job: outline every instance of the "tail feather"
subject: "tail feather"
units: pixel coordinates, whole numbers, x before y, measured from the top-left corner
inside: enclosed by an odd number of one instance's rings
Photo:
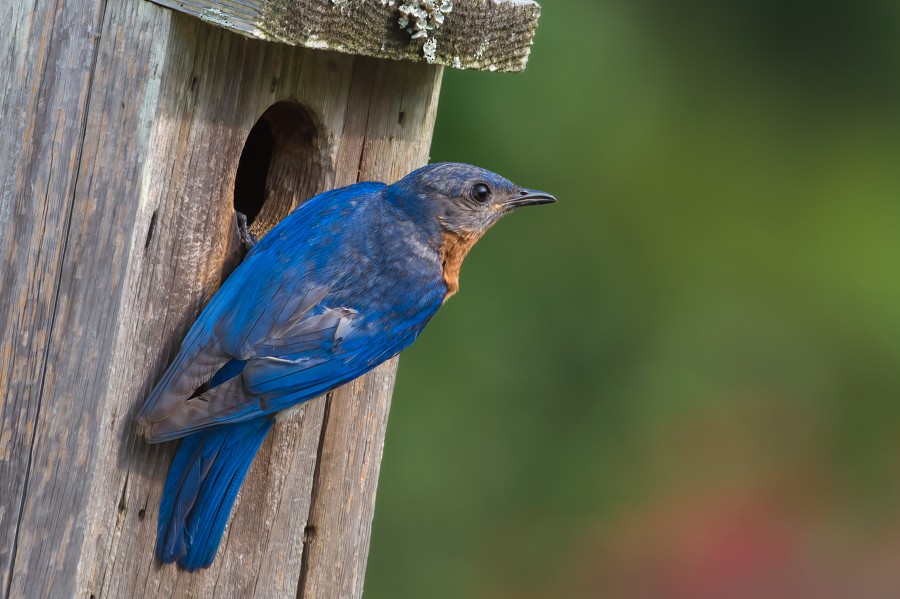
[[[273,418],[263,418],[250,421],[213,427],[184,438],[171,467],[165,484],[160,507],[156,553],[159,560],[166,563],[176,561],[184,569],[192,571],[209,566],[215,557],[231,508],[252,461],[273,422]]]

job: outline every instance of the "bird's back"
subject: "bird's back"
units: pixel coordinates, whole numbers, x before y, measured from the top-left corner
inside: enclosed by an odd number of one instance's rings
[[[427,230],[384,200],[384,184],[365,183],[322,194],[293,212],[256,244],[203,311],[187,335],[178,356],[145,403],[140,418],[148,438],[155,441],[169,440],[210,425],[241,421],[274,412],[309,399],[361,375],[409,345],[440,306],[445,293],[440,258]]]

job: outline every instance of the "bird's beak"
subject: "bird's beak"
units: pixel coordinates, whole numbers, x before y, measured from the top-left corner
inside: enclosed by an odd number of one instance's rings
[[[511,209],[528,206],[547,204],[556,202],[556,198],[551,195],[541,191],[526,189],[521,189],[503,204],[509,209]]]

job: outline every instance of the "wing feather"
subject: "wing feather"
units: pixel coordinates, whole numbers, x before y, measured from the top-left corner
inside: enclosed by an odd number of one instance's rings
[[[205,378],[181,395],[170,394],[164,403],[155,402],[156,408],[146,416],[142,415],[146,438],[155,441],[163,441],[182,436],[200,428],[220,423],[245,420],[266,411],[262,398],[267,394],[295,390],[287,387],[281,379],[324,365],[332,364],[330,368],[320,369],[306,376],[305,381],[315,383],[327,382],[334,376],[332,371],[342,363],[335,357],[336,332],[354,311],[346,308],[330,309],[320,314],[308,315],[313,306],[308,303],[322,294],[318,291],[305,294],[307,301],[295,302],[298,309],[306,310],[307,316],[305,320],[294,318],[285,319],[286,326],[276,325],[257,346],[251,346],[250,351],[254,355],[238,357],[247,362],[239,374],[195,397],[190,394],[202,383],[208,381],[230,358],[223,353],[216,367],[207,369]],[[282,359],[271,354],[295,356]],[[177,362],[169,368],[178,373]],[[351,326],[344,323],[343,330],[352,330]]]
[[[148,441],[155,442],[164,440],[154,433],[155,425],[173,418],[177,420],[186,417],[179,414],[185,410],[185,402],[198,387],[207,381],[230,359],[212,339],[205,340],[205,342],[182,346],[181,351],[147,398],[138,417],[138,424]]]
[[[359,376],[408,345],[440,305],[444,295],[444,285],[438,281],[428,288],[390,295],[396,305],[373,303],[372,297],[379,298],[361,269],[356,271],[359,287],[354,293],[347,278],[338,281],[354,257],[334,248],[355,247],[356,240],[341,240],[341,232],[353,229],[340,225],[360,199],[383,188],[383,184],[361,184],[317,196],[283,220],[252,249],[199,316],[186,337],[178,355],[146,401],[138,419],[149,441],[162,441],[187,435],[201,428],[227,422],[238,422],[271,413],[312,398]],[[212,385],[200,393],[200,385]]]

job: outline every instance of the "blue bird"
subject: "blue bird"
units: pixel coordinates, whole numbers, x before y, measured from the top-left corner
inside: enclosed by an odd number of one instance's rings
[[[187,571],[208,567],[214,559],[233,503],[249,467],[278,412],[321,395],[368,372],[410,345],[444,302],[457,291],[461,262],[477,240],[498,220],[518,207],[555,202],[547,193],[520,188],[495,173],[465,164],[443,163],[422,167],[392,185],[368,181],[324,193],[299,206],[255,245],[206,306],[183,340],[180,351],[146,400],[137,419],[148,443],[184,438],[167,476],[160,507],[156,553],[161,562],[174,562]]]

